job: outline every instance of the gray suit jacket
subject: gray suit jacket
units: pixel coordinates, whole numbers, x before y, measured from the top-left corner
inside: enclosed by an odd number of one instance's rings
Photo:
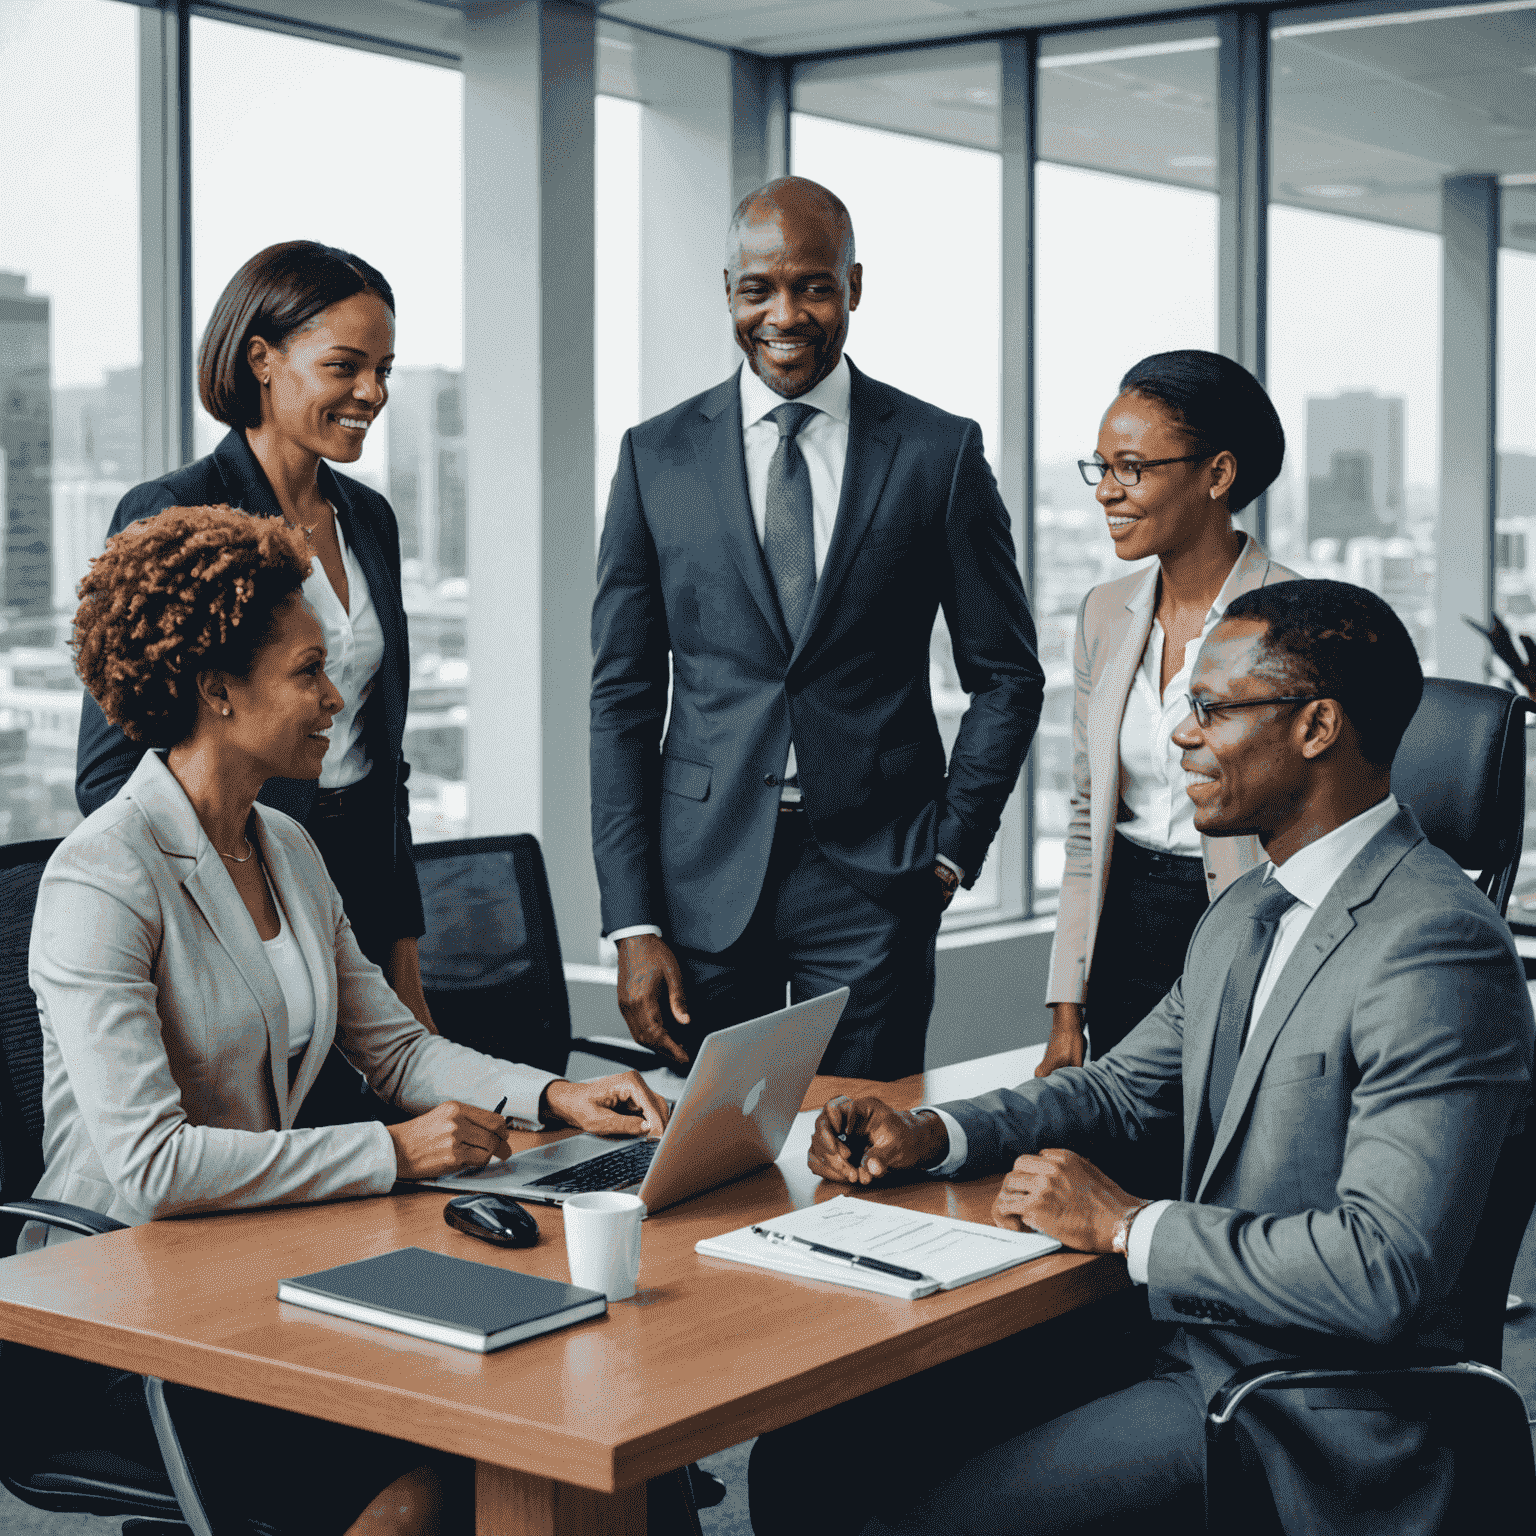
[[[1190,1165],[1224,982],[1237,935],[1248,925],[1264,873],[1256,869],[1235,882],[1206,912],[1189,946],[1183,977],[1159,1006],[1101,1061],[967,1102],[946,1105],[969,1137],[967,1174],[1005,1169],[1018,1154],[1056,1145],[1109,1161],[1143,1138],[1183,1129],[1183,1198],[1161,1214],[1149,1254],[1151,1316],[1179,1326],[1172,1346],[1193,1368],[1207,1396],[1239,1365],[1283,1354],[1367,1356],[1393,1348],[1458,1347],[1464,1333],[1456,1287],[1504,1137],[1522,1126],[1530,1095],[1534,1028],[1530,998],[1507,926],[1449,858],[1428,842],[1406,808],[1353,861],[1316,912],[1248,1038],[1207,1163]],[[1400,1532],[1434,1531],[1448,1482],[1443,1467],[1418,1467],[1422,1428],[1333,1393],[1270,1393],[1249,1417],[1278,1505],[1292,1529]]]
[[[43,872],[31,941],[28,975],[39,1005],[43,1033],[45,1170],[35,1195],[80,1204],[129,1224],[195,1212],[388,1193],[397,1166],[388,1130],[378,1123],[294,1130],[294,1120],[334,1040],[382,1098],[417,1114],[451,1098],[489,1108],[506,1094],[508,1112],[532,1118],[550,1074],[486,1056],[426,1032],[362,955],[314,843],[295,820],[257,803],[257,840],[288,923],[309,967],[316,998],[316,1026],[290,1090],[287,1063],[288,1019],[281,989],[251,917],[183,791],[158,753],[149,752],[117,795],[66,838]],[[23,1234],[22,1249],[66,1238],[33,1226]]]

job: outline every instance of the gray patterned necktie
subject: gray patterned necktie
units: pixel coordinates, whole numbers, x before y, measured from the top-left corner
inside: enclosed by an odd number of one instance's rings
[[[1249,1024],[1258,982],[1273,945],[1281,918],[1299,899],[1273,878],[1252,912],[1253,926],[1247,942],[1234,955],[1223,991],[1214,1042],[1210,1072],[1191,1168],[1198,1178],[1208,1159],[1228,1098]]]
[[[780,609],[792,643],[798,639],[811,605],[816,582],[812,493],[808,468],[795,439],[809,418],[819,412],[816,406],[788,403],[766,413],[781,435],[767,475],[763,544],[764,554],[777,591]]]

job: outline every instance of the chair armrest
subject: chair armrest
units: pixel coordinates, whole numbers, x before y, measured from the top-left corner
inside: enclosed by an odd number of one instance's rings
[[[102,1214],[71,1204],[49,1200],[30,1198],[0,1202],[0,1214],[25,1218],[70,1231],[82,1236],[100,1235],[125,1228],[126,1224]]]
[[[674,1065],[670,1059],[638,1045],[631,1045],[612,1037],[572,1038],[569,1049],[617,1063],[640,1073]]]

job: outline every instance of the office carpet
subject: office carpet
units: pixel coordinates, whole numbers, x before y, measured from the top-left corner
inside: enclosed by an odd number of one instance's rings
[[[1514,1275],[1513,1290],[1531,1303],[1509,1317],[1505,1333],[1504,1369],[1519,1386],[1532,1413],[1536,1415],[1536,1220],[1527,1231]],[[45,1513],[23,1505],[0,1488],[0,1536],[117,1536],[122,1523],[115,1519]],[[726,1482],[730,1494],[724,1504],[700,1514],[704,1536],[750,1536],[746,1496],[746,1468],[749,1445],[741,1445],[707,1459],[703,1464]]]

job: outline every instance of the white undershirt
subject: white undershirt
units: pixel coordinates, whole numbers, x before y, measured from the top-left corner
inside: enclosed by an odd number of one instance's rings
[[[1390,792],[1382,801],[1303,848],[1279,866],[1266,866],[1264,880],[1276,880],[1298,898],[1280,919],[1272,946],[1256,984],[1246,1044],[1254,1022],[1261,1018],[1285,966],[1326,896],[1359,854],[1398,814],[1399,804]],[[1133,1219],[1127,1244],[1127,1270],[1133,1283],[1146,1285],[1151,1242],[1159,1218],[1173,1201],[1161,1200],[1148,1205]],[[944,1162],[927,1171],[935,1177],[949,1178],[963,1166],[969,1151],[964,1130],[955,1118],[935,1106],[922,1106],[939,1115],[949,1135],[949,1150]]]
[[[318,557],[314,558],[302,592],[322,628],[327,652],[325,671],[344,701],[341,709],[333,719],[330,744],[324,758],[318,783],[321,789],[337,789],[356,784],[366,777],[372,767],[363,739],[365,705],[371,695],[384,653],[384,636],[365,576],[345,541],[339,517],[334,524],[347,581],[349,606],[344,608]]]
[[[288,1056],[290,1060],[303,1052],[312,1037],[315,1024],[316,1002],[311,974],[302,952],[287,923],[268,873],[267,881],[279,919],[279,933],[272,939],[263,941],[263,949],[280,985],[288,1018]]]
[[[1248,552],[1246,535],[1244,547],[1206,616],[1200,634],[1185,645],[1181,666],[1164,689],[1160,687],[1165,652],[1165,633],[1154,613],[1146,647],[1126,702],[1120,729],[1121,800],[1132,815],[1114,830],[1145,849],[1199,857],[1202,841],[1193,823],[1193,804],[1186,792],[1181,762],[1182,749],[1173,742],[1172,733],[1190,712],[1187,700],[1193,666],[1203,643],[1234,598],[1237,567]],[[1144,619],[1156,606],[1159,569],[1153,566],[1125,607]]]

